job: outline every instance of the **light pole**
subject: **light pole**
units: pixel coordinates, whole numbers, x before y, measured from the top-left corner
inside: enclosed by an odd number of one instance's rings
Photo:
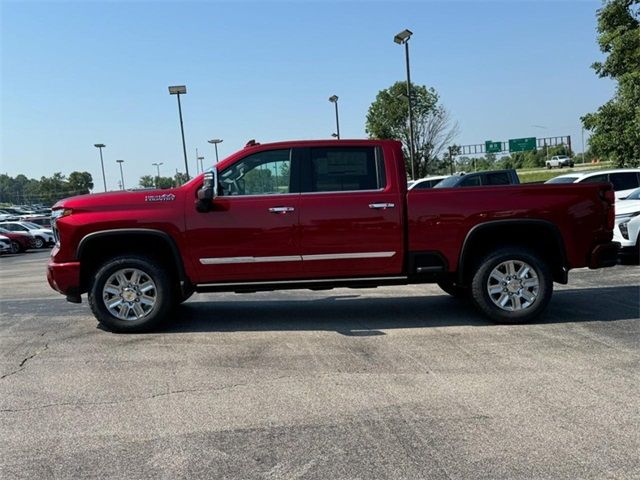
[[[336,126],[336,132],[335,136],[339,141],[340,137],[339,123],[338,106],[338,98],[340,98],[336,95],[332,95],[328,100],[335,105]]]
[[[152,165],[156,166],[157,171],[156,182],[156,188],[159,188],[160,169],[160,166],[163,165],[163,162],[158,162],[160,163],[152,163]]]
[[[200,165],[200,171],[203,172],[203,161],[205,157],[203,156],[198,156],[197,159]]]
[[[116,161],[119,165],[121,177],[121,189],[124,190],[125,188],[124,184],[123,169],[122,165],[124,162],[124,160],[116,160]]]
[[[170,95],[177,95],[177,100],[178,104],[181,132],[182,139],[185,168],[186,179],[189,180],[189,174],[187,157],[186,148],[185,138],[184,134],[183,121],[181,108],[180,95],[187,93],[186,86],[170,86],[168,87]]]
[[[585,152],[584,133],[584,128],[582,125],[581,129],[582,145],[582,162],[584,165],[585,161]]]
[[[215,148],[216,159],[216,163],[218,163],[219,160],[218,155],[218,150],[217,146],[218,144],[223,142],[223,140],[221,139],[211,139],[213,140],[208,140],[208,143],[213,144]]]
[[[103,158],[102,149],[106,147],[106,145],[104,144],[98,143],[100,144],[94,144],[95,147],[99,149],[100,153],[101,166],[103,179],[104,189],[105,193],[107,191],[105,174]]]
[[[408,42],[412,34],[410,30],[406,29],[394,36],[394,42],[398,44],[405,44],[406,71],[407,75],[407,86],[408,108],[409,123],[410,143],[409,148],[412,178],[415,180],[415,165],[413,119],[412,105],[411,86],[410,73],[409,50]]]

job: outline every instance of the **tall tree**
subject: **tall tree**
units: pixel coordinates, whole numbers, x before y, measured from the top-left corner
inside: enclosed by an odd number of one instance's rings
[[[149,175],[145,175],[141,177],[140,176],[139,185],[141,187],[146,188],[150,188],[155,187],[155,180],[153,176]]]
[[[636,166],[640,164],[640,0],[606,0],[603,7],[598,10],[598,41],[601,51],[606,54],[605,62],[596,62],[592,66],[599,76],[613,78],[617,83],[616,93],[611,100],[599,108],[597,112],[585,115],[582,119],[584,127],[593,132],[589,142],[593,154],[613,161],[620,166]]]
[[[439,168],[438,160],[458,133],[457,123],[452,122],[449,112],[439,102],[439,96],[433,88],[411,84],[414,130],[415,152],[418,165],[417,175],[422,176],[428,173],[435,172]],[[410,171],[409,156],[410,135],[408,121],[408,103],[406,82],[397,82],[390,87],[380,91],[369,108],[366,121],[366,131],[370,138],[391,139],[397,139],[402,142],[408,171]]]
[[[68,178],[69,188],[72,191],[69,193],[76,195],[83,194],[87,194],[94,186],[92,176],[89,172],[81,172],[75,171],[71,172]]]

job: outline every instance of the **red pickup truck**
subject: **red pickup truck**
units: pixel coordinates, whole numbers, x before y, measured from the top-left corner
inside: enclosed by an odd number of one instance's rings
[[[497,322],[519,323],[538,317],[550,300],[554,282],[567,283],[569,269],[581,267],[599,268],[615,265],[618,244],[611,241],[614,222],[614,193],[610,184],[513,185],[407,191],[406,175],[400,142],[385,140],[288,141],[261,145],[254,142],[179,188],[86,195],[62,200],[53,207],[52,222],[57,241],[48,266],[48,283],[74,303],[86,292],[92,311],[102,324],[114,331],[144,331],[171,317],[174,307],[195,292],[249,292],[301,288],[320,290],[338,287],[367,287],[437,282],[446,292],[457,296],[468,295],[482,312]]]

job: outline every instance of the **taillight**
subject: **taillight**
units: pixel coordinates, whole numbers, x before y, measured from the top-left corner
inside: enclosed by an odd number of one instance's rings
[[[615,223],[615,193],[612,186],[611,185],[602,188],[599,193],[604,205],[606,217],[606,224],[608,230],[613,230]]]

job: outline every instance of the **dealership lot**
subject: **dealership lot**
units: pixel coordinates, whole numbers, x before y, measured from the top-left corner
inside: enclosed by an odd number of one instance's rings
[[[99,329],[86,304],[70,304],[49,288],[44,277],[48,251],[1,257],[0,474],[3,478],[88,477],[157,478],[346,478],[640,478],[640,312],[639,267],[623,266],[597,271],[572,271],[569,286],[559,286],[542,321],[526,326],[498,326],[488,323],[468,304],[451,298],[432,285],[355,290],[273,292],[248,295],[222,294],[196,295],[177,312],[174,323],[158,333],[120,336]]]

